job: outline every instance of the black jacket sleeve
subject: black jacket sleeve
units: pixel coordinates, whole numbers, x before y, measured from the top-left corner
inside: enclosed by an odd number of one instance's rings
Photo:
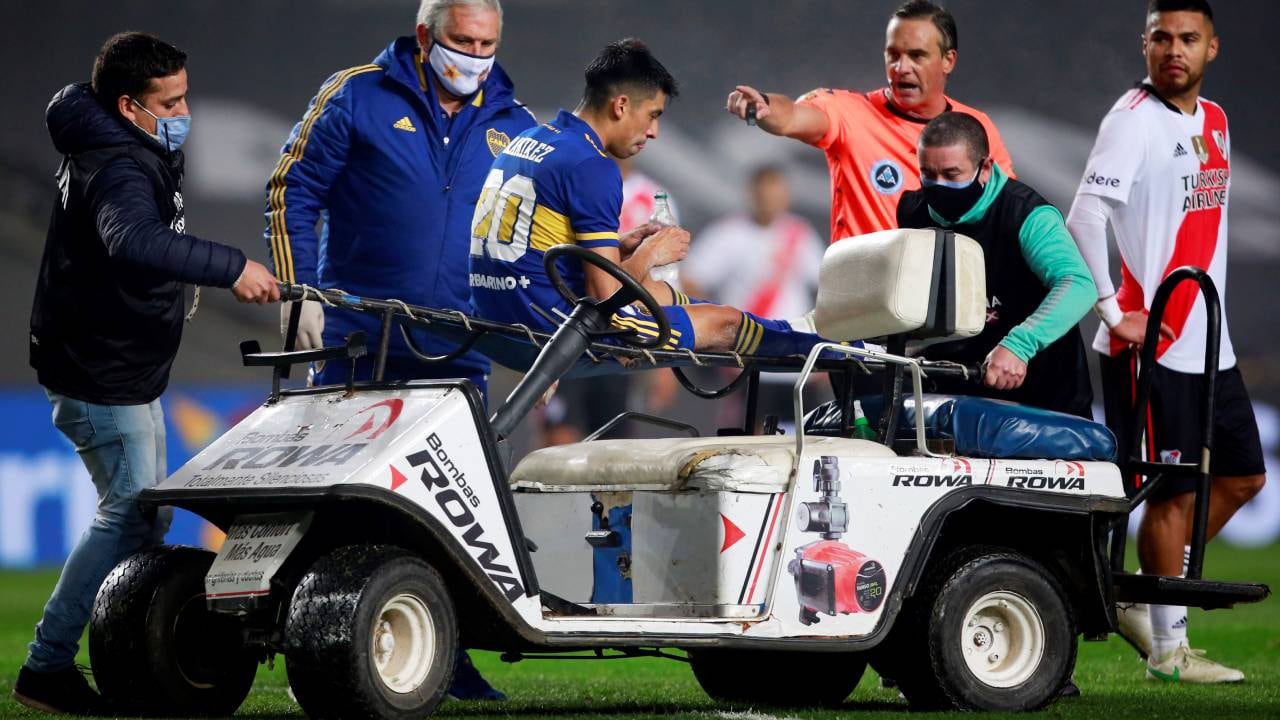
[[[901,228],[910,228],[911,219],[916,203],[914,194],[910,192],[904,192],[900,197],[896,212],[896,227]]]
[[[133,268],[154,272],[173,280],[204,286],[229,288],[238,279],[248,261],[240,249],[174,231],[162,218],[152,182],[135,161],[129,158],[120,158],[101,167],[86,185],[86,202],[112,261]]]

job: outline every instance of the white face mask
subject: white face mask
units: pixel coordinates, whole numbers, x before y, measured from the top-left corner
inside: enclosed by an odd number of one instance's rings
[[[468,96],[475,92],[494,64],[495,55],[480,57],[447,48],[438,42],[433,42],[428,57],[428,61],[434,73],[447,90],[454,95],[462,97]]]

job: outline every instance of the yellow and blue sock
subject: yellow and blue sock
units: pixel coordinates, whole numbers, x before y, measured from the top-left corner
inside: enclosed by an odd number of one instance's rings
[[[714,304],[709,301],[689,296],[669,283],[667,283],[671,291],[673,300],[671,305],[684,306],[682,305]]]
[[[734,349],[736,353],[774,357],[783,357],[791,355],[807,355],[814,345],[828,341],[816,334],[795,330],[788,321],[763,318],[748,312],[742,312],[742,320],[735,340]]]

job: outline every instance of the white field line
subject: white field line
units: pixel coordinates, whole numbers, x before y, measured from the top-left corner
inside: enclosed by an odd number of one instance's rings
[[[798,718],[786,716],[782,717],[758,712],[746,711],[740,712],[721,711],[709,714],[723,720],[801,720]]]

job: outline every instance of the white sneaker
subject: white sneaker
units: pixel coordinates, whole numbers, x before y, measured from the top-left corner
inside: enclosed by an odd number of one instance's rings
[[[1138,651],[1142,659],[1147,659],[1152,651],[1153,643],[1150,616],[1148,605],[1144,603],[1117,603],[1116,607],[1118,634],[1127,642]]]
[[[1149,658],[1146,665],[1146,679],[1174,683],[1178,682],[1200,684],[1234,683],[1243,681],[1245,676],[1242,672],[1207,659],[1204,650],[1192,649],[1185,646],[1181,646],[1166,655],[1163,659],[1153,664]]]

